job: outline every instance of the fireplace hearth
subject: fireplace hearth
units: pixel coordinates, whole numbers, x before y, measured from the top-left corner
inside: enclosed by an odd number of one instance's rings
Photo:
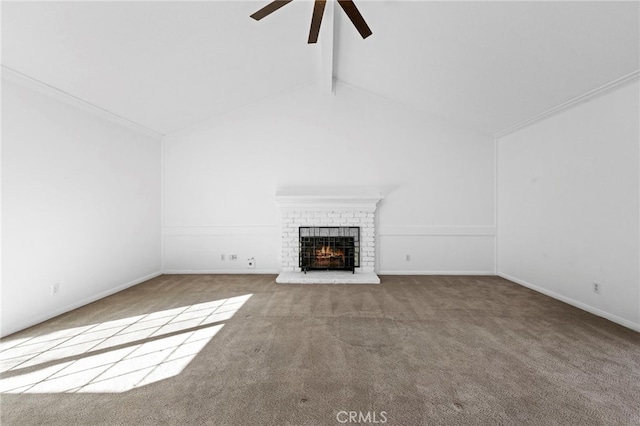
[[[355,268],[360,267],[360,227],[299,227],[299,266],[301,271],[305,273],[312,270],[327,270],[350,271],[355,274]]]

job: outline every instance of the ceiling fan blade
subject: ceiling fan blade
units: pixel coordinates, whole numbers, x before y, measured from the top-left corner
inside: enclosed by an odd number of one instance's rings
[[[267,16],[282,7],[291,2],[293,0],[275,0],[270,3],[256,12],[249,16],[257,21]]]
[[[316,0],[314,6],[309,36],[308,40],[308,44],[312,44],[317,42],[320,28],[325,7],[326,3],[326,0]]]
[[[340,5],[352,22],[362,37],[364,39],[371,35],[372,35],[372,31],[367,24],[354,3],[353,0],[337,0]]]

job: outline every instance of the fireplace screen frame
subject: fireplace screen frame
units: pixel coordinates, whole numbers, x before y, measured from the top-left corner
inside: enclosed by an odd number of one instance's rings
[[[299,232],[299,268],[305,273],[311,270],[333,270],[350,271],[355,274],[355,268],[360,268],[360,227],[354,226],[302,226],[298,228]],[[334,261],[332,256],[328,261],[328,264],[319,264],[317,261],[317,253],[323,246],[331,248],[333,250],[342,250],[343,256]]]

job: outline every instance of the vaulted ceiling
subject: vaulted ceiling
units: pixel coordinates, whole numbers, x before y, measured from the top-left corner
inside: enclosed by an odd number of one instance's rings
[[[640,3],[636,1],[532,1],[467,2],[445,1],[355,0],[374,34],[363,41],[341,9],[336,7],[332,37],[321,36],[333,26],[324,18],[319,45],[306,44],[314,2],[296,0],[257,23],[248,16],[271,1],[234,1],[192,2],[2,2],[2,65],[164,135],[205,119],[321,80],[326,72],[343,82],[487,134],[494,134],[582,94],[640,69]],[[333,66],[327,71],[322,62],[322,50],[333,53]]]

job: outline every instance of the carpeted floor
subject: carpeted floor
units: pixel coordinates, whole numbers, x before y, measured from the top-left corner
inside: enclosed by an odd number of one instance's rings
[[[383,276],[381,285],[277,285],[272,275],[165,275],[3,339],[2,342],[1,425],[329,425],[354,424],[423,425],[640,425],[640,334],[507,281],[493,277]]]

